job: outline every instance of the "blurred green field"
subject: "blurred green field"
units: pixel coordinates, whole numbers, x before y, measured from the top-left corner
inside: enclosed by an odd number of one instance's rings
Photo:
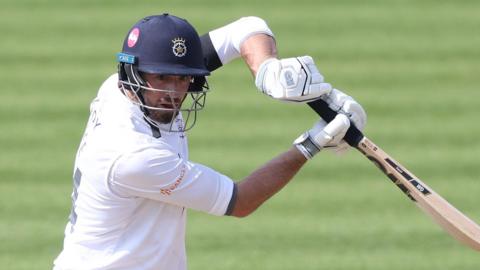
[[[202,33],[245,15],[256,15],[265,19],[275,33],[281,57],[311,54],[329,82],[352,95],[364,105],[369,117],[366,134],[389,153],[470,217],[480,223],[480,185],[478,181],[480,152],[478,116],[480,112],[480,2],[475,0],[364,0],[231,1],[211,0],[206,1],[48,0],[0,0],[0,75],[2,86],[0,95],[0,269],[50,269],[54,258],[62,249],[63,231],[70,210],[71,176],[74,156],[88,116],[88,106],[102,81],[115,70],[115,56],[129,27],[141,17],[167,11],[188,19]],[[480,255],[454,241],[410,202],[374,167],[360,155],[352,151],[345,157],[340,158],[328,153],[322,154],[308,164],[292,183],[250,217],[243,219],[214,217],[190,211],[187,241],[189,269],[230,269],[431,270],[436,269],[471,270],[480,268]],[[277,103],[258,93],[244,63],[236,61],[215,73],[209,80],[212,92],[207,99],[207,107],[189,138],[192,160],[206,164],[236,179],[241,179],[261,164],[288,147],[293,139],[312,125],[316,118],[314,113],[305,106]]]

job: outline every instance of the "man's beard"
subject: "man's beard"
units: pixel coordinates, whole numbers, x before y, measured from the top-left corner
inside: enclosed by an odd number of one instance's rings
[[[179,112],[177,111],[168,111],[156,110],[152,110],[148,109],[148,116],[152,119],[161,124],[169,124],[175,119]]]

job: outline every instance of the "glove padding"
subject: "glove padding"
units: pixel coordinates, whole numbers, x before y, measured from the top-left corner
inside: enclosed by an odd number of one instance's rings
[[[337,136],[327,143],[323,148],[332,152],[339,156],[344,154],[347,153],[350,148],[350,146],[347,142],[343,140],[343,138],[348,130],[348,127],[344,134],[341,134]],[[322,119],[320,119],[316,124],[317,129],[321,129],[326,126],[329,124]]]
[[[324,78],[320,73],[314,63],[313,59],[309,56],[302,56],[302,57],[279,59],[272,58],[268,59],[261,64],[255,78],[255,83],[258,89],[263,93],[279,100],[290,102],[306,102],[314,100],[324,95],[328,95],[332,90],[332,86],[328,83],[324,83]]]
[[[319,120],[313,127],[313,128],[303,134],[294,141],[294,144],[304,156],[308,159],[310,159],[322,149],[328,147],[336,147],[345,135],[350,126],[350,121],[346,115],[342,114],[338,114],[331,122],[327,124],[324,120]]]
[[[331,109],[337,112],[337,113],[346,115],[353,124],[361,131],[364,129],[367,121],[367,117],[363,107],[350,96],[337,89],[333,89],[330,93],[321,97],[328,105]],[[342,140],[335,143],[337,144],[331,143],[325,147],[332,151],[338,155],[342,155],[346,153],[350,147],[346,141]],[[327,125],[327,123],[323,120],[318,123],[320,125]]]
[[[347,115],[351,122],[361,131],[363,131],[367,121],[366,113],[361,105],[355,100],[341,91],[337,89],[333,89],[330,93],[321,97],[328,105],[331,109],[338,113]]]

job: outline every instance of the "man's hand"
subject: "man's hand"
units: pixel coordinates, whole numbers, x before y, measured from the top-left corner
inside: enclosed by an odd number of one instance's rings
[[[282,59],[271,58],[264,61],[260,66],[256,75],[255,84],[260,91],[276,99],[291,102],[307,102],[329,94],[332,90],[332,86],[328,83],[324,83],[324,78],[320,73],[314,63],[313,59],[309,56],[303,56],[301,57]]]
[[[367,118],[366,114],[362,106],[355,100],[341,91],[337,89],[333,89],[330,93],[321,97],[328,105],[332,110],[338,113],[345,114],[356,127],[362,132],[366,124]]]
[[[342,140],[345,134],[350,126],[350,121],[346,115],[342,114],[338,114],[330,123],[326,124],[327,123],[323,120],[318,121],[313,127],[313,128],[303,134],[294,141],[294,144],[301,153],[308,159],[310,159],[322,149],[326,147],[334,147],[338,145]]]
[[[260,66],[256,75],[255,84],[259,90],[273,98],[289,102],[309,102],[320,98],[324,100],[330,108],[340,114],[346,115],[350,121],[361,131],[364,129],[367,119],[366,113],[360,104],[351,97],[339,90],[334,88],[328,83],[324,82],[324,78],[319,72],[313,60],[310,56],[303,56],[301,57],[282,59],[270,58],[264,61]],[[339,154],[344,154],[350,147],[343,139],[324,146]],[[318,125],[326,126],[328,124],[324,121],[319,121]]]
[[[308,102],[320,98],[326,101],[330,108],[337,112],[346,114],[359,130],[363,130],[366,123],[366,115],[361,105],[352,98],[341,91],[337,89],[333,89],[329,83],[324,82],[324,78],[318,70],[313,60],[309,55],[300,57],[283,59],[270,58],[264,61],[260,66],[256,74],[255,83],[259,90],[275,99],[291,102]]]
[[[347,95],[341,91],[337,89],[332,89],[330,94],[320,97],[327,103],[330,108],[340,114],[343,114],[347,116],[352,124],[354,124],[360,131],[364,130],[367,120],[366,114],[362,106],[351,97]],[[350,147],[348,143],[343,140],[334,144],[326,145],[325,148],[331,150],[338,155],[345,154]],[[327,125],[327,123],[323,120],[319,122],[319,125]]]

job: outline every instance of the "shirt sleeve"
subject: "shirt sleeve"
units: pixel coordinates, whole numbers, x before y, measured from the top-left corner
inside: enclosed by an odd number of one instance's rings
[[[260,33],[275,37],[265,21],[258,17],[250,16],[241,18],[238,20],[224,26],[211,31],[208,34],[212,44],[216,51],[219,59],[223,65],[240,56],[240,47],[243,41],[252,35]]]
[[[197,210],[215,215],[222,215],[226,214],[228,206],[233,197],[234,183],[231,179],[203,165],[188,161],[183,159],[171,151],[164,149],[156,149],[148,148],[120,156],[115,162],[111,169],[108,182],[111,188],[118,193],[127,196],[143,197]]]

